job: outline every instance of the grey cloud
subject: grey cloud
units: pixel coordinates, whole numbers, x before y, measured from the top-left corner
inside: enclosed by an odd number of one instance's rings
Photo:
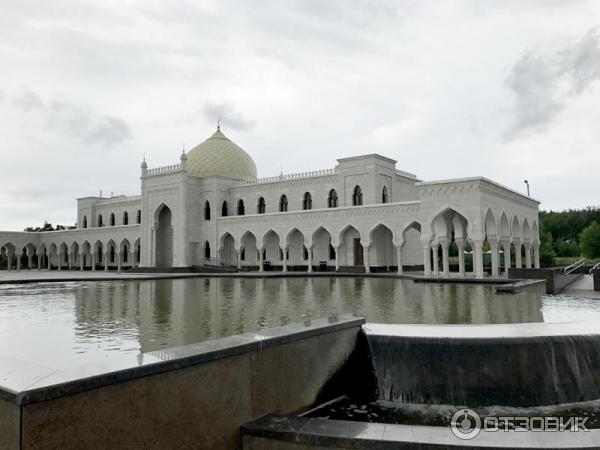
[[[506,79],[506,87],[512,92],[514,99],[514,119],[506,134],[507,138],[512,139],[527,130],[543,129],[565,106],[569,99],[581,94],[594,82],[600,78],[600,37],[598,33],[598,27],[594,27],[581,38],[563,45],[559,50],[552,53],[536,49],[526,51],[512,67]]]
[[[108,147],[120,144],[132,138],[132,133],[129,125],[124,119],[112,116],[101,116],[87,107],[76,104],[66,99],[52,99],[48,101],[44,101],[41,96],[32,90],[28,88],[16,96],[14,102],[20,109],[28,113],[37,110],[41,111],[45,128],[54,132],[76,138],[88,143],[95,143],[104,145]]]
[[[218,103],[206,102],[202,108],[202,112],[206,120],[216,123],[220,118],[222,124],[234,129],[242,130],[251,128],[255,125],[254,121],[245,118],[241,113],[237,111],[233,105],[226,103]]]
[[[27,88],[15,96],[14,100],[14,104],[21,109],[27,112],[31,111],[35,109],[40,109],[44,107],[43,101],[39,95],[35,92]]]
[[[87,133],[86,140],[93,143],[95,142],[103,144],[108,147],[120,144],[132,138],[132,134],[129,126],[123,119],[114,117],[105,117],[101,123]]]

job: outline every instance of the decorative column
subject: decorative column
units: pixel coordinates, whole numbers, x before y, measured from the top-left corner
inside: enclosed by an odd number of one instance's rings
[[[259,272],[263,272],[264,270],[264,253],[263,255],[264,250],[265,249],[261,248],[259,250]]]
[[[442,248],[442,265],[443,277],[445,278],[449,278],[450,276],[449,259],[449,243],[446,241],[441,241],[440,244]]]
[[[57,269],[58,271],[62,271],[63,255],[59,250],[57,253]]]
[[[239,247],[237,250],[236,248],[237,260],[237,269],[238,271],[241,270],[241,250]]]
[[[521,257],[522,245],[521,241],[518,239],[513,240],[513,244],[515,248],[515,267],[518,269],[522,267],[522,261]]]
[[[434,276],[438,276],[439,274],[439,259],[438,246],[438,242],[435,242],[431,247],[432,252],[433,256],[433,267],[432,272]]]
[[[531,251],[531,245],[528,241],[524,243],[525,251],[525,266],[528,270],[532,268]]]
[[[95,252],[91,252],[92,267],[91,269],[92,271],[96,271],[96,254]]]
[[[133,248],[129,254],[129,262],[130,268],[134,268],[135,266],[135,251]]]
[[[537,269],[541,268],[540,267],[540,259],[539,250],[540,244],[539,242],[535,242],[532,244],[534,255],[534,267]]]
[[[465,276],[465,255],[464,251],[465,245],[465,240],[463,239],[455,239],[455,242],[457,246],[458,250],[459,273],[460,278]]]
[[[104,270],[105,272],[109,270],[109,255],[108,248],[104,255]]]
[[[18,254],[17,255],[17,271],[21,271],[21,263],[22,253]]]
[[[287,246],[283,248],[283,269],[282,267],[283,272],[287,272],[288,271],[287,262],[288,262],[287,259],[288,248]]]
[[[431,276],[431,245],[427,242],[428,243],[423,243],[424,261],[424,275],[427,276]]]
[[[117,256],[117,272],[121,273],[122,263],[122,256],[123,250],[119,250],[121,251],[116,252]]]
[[[473,256],[473,261],[475,277],[480,279],[484,277],[483,256],[483,240],[472,240]]]
[[[341,245],[337,245],[339,246],[335,246],[335,271],[338,272],[340,267],[340,253]]]
[[[369,249],[370,243],[366,241],[363,245],[363,262],[365,269],[365,273],[370,273],[369,256]]]
[[[504,266],[506,274],[508,275],[508,269],[510,269],[512,265],[511,258],[511,245],[510,240],[506,240],[501,244],[503,245],[504,253]]]
[[[494,240],[488,240],[490,245],[491,253],[491,274],[492,278],[499,278],[499,248],[498,241]]]
[[[403,271],[402,252],[402,247],[403,249],[404,242],[403,242],[396,244],[397,256],[397,273],[402,275]]]
[[[11,271],[12,269],[12,255],[7,251],[6,255],[7,257],[7,271]]]
[[[38,258],[37,267],[38,271],[41,271],[42,269],[43,257],[43,253],[40,255],[39,251],[37,254]]]
[[[308,272],[313,272],[313,251],[312,244],[311,244],[307,246],[308,258]]]
[[[32,268],[32,255],[29,254],[29,250],[27,250],[27,266],[28,270],[31,270]]]
[[[80,271],[84,271],[85,256],[86,255],[82,252],[79,253],[80,265]]]

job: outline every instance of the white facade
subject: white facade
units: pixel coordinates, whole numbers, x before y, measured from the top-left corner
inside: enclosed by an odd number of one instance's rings
[[[339,159],[333,169],[256,180],[254,161],[218,130],[213,136],[180,158],[178,165],[149,169],[143,161],[141,175],[141,195],[133,197],[90,197],[78,199],[77,230],[35,233],[0,232],[0,251],[10,259],[9,269],[37,268],[95,270],[120,269],[133,266],[154,267],[185,267],[219,264],[247,270],[315,270],[402,271],[410,268],[424,271],[425,275],[466,276],[465,245],[472,247],[473,277],[484,277],[484,242],[488,242],[491,253],[491,274],[498,277],[501,251],[508,256],[504,267],[539,267],[538,201],[482,177],[425,182],[408,173],[396,169],[396,161],[376,154]],[[458,266],[450,268],[449,249],[452,243],[458,248]]]

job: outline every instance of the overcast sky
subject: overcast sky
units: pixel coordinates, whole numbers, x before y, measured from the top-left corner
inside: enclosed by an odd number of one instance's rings
[[[150,167],[177,163],[183,146],[189,149],[211,135],[221,115],[224,133],[253,156],[261,176],[334,167],[336,158],[376,152],[398,160],[397,168],[415,173],[424,180],[482,175],[523,192],[525,178],[545,210],[600,205],[600,1],[530,0],[475,1],[257,0],[124,1],[2,0],[0,4],[0,229],[18,229],[47,222],[74,224],[76,198],[103,193],[139,194],[139,166],[144,153]]]

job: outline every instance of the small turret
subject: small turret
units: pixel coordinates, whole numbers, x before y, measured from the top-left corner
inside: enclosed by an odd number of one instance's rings
[[[142,177],[143,177],[147,175],[148,167],[147,163],[144,156],[142,163],[141,164],[141,173]]]
[[[183,149],[180,159],[180,166],[182,170],[187,170],[187,162],[188,158],[185,149]]]

